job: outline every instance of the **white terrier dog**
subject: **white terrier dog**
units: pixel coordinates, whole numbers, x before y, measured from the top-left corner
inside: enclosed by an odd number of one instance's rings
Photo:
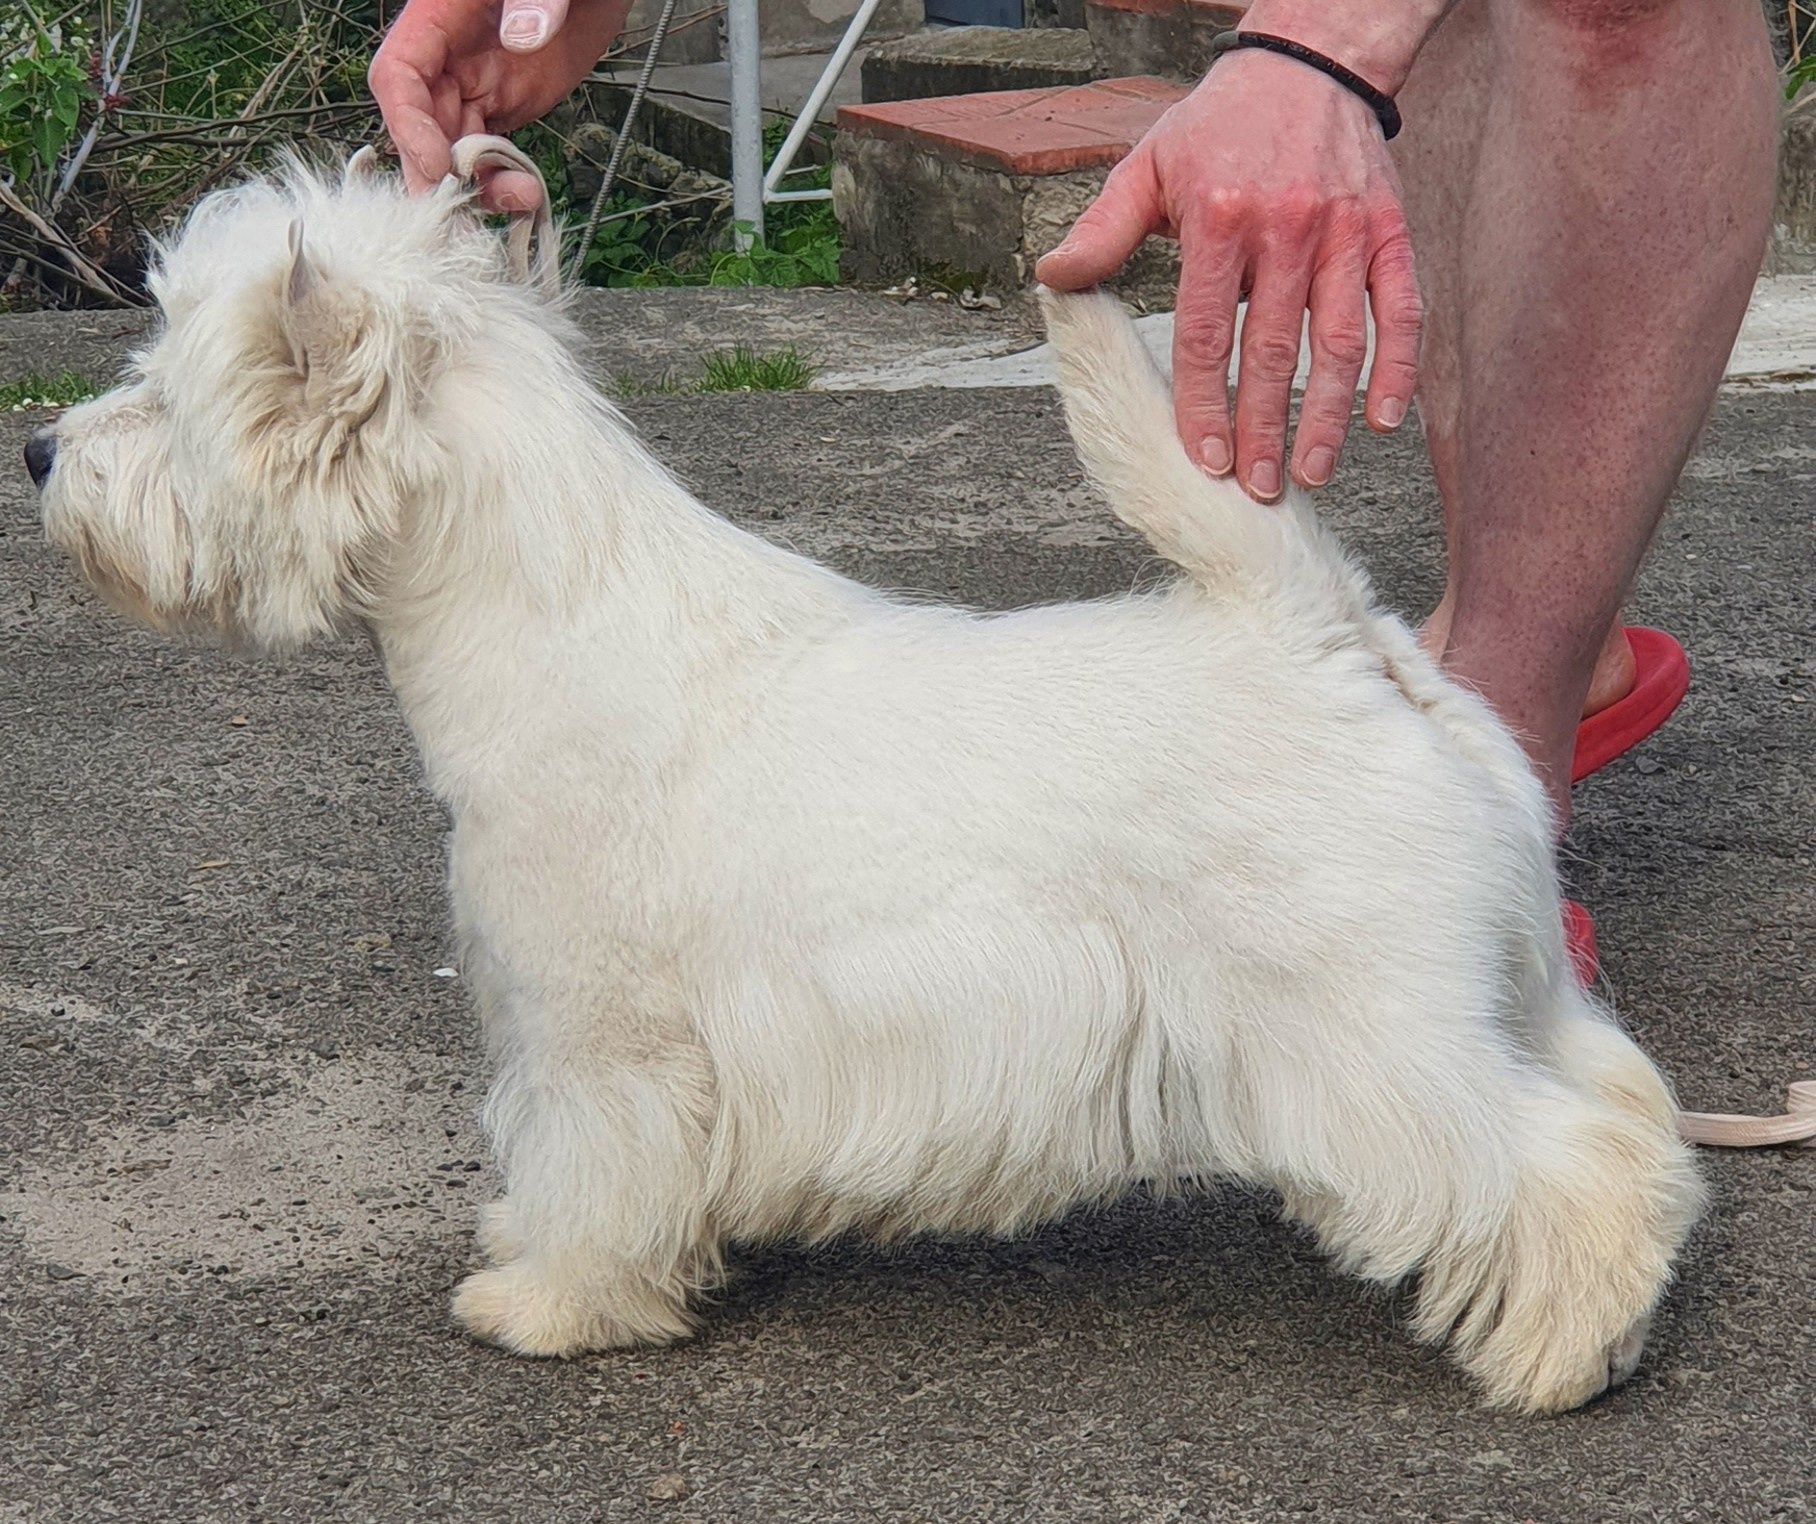
[[[1627,1375],[1700,1197],[1662,1077],[1573,976],[1562,938],[1548,805],[1520,750],[1483,704],[1447,681],[1297,498],[1270,510],[1193,468],[1174,437],[1165,385],[1109,298],[1048,299],[1072,434],[1112,509],[1186,574],[1163,592],[993,616],[894,600],[739,531],[703,508],[640,444],[581,369],[571,327],[520,238],[507,250],[455,183],[412,201],[388,178],[292,173],[209,197],[162,256],[154,284],[166,321],[119,390],[70,411],[30,448],[49,533],[118,605],[161,628],[211,628],[252,647],[288,647],[352,623],[372,631],[452,830],[451,897],[497,1075],[485,1113],[506,1187],[480,1232],[490,1264],[460,1285],[454,1312],[473,1334],[547,1356],[675,1339],[732,1240],[1016,1230],[1131,1187],[1230,1176],[1272,1187],[1348,1269],[1381,1283],[1418,1275],[1417,1333],[1445,1339],[1493,1402],[1536,1412],[1578,1405]],[[502,150],[468,141],[458,163]]]

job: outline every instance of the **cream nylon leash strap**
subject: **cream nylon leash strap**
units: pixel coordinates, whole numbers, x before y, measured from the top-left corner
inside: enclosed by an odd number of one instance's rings
[[[1679,1114],[1678,1129],[1681,1137],[1690,1143],[1723,1148],[1751,1148],[1793,1144],[1816,1148],[1816,1081],[1799,1081],[1789,1085],[1786,1114],[1772,1117],[1685,1112]]]
[[[543,175],[534,161],[504,137],[472,133],[452,145],[450,179],[473,185],[481,168],[512,170],[533,176],[539,188],[539,202],[534,212],[512,214],[506,247],[509,272],[516,281],[538,284],[550,297],[560,293],[560,277],[558,264],[559,240]],[[370,144],[356,150],[342,172],[348,184],[367,179],[378,172],[378,155]]]
[[[513,214],[507,239],[507,256],[513,278],[540,286],[550,297],[560,293],[559,244],[546,187],[540,168],[527,154],[503,137],[473,133],[454,142],[451,152],[453,176],[472,184],[481,168],[518,171],[534,177],[539,189],[538,205],[531,214]]]

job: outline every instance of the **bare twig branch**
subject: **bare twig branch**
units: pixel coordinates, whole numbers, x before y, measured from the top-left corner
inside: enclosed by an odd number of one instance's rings
[[[19,198],[10,186],[0,181],[0,204],[34,230],[47,243],[61,251],[69,266],[69,273],[83,285],[109,300],[143,306],[144,299],[121,285],[88,260],[55,224],[48,221]]]
[[[119,94],[137,42],[143,13],[143,0],[130,0],[127,21],[107,44],[103,62],[102,91],[103,100]],[[48,210],[54,217],[96,145],[106,113],[104,105],[96,113],[79,146],[67,161],[57,187],[50,200]]]
[[[294,122],[326,116],[351,118],[369,114],[373,109],[361,103],[347,103],[326,107],[310,106],[271,109],[249,116],[242,114],[226,121],[197,121],[192,118],[176,118],[190,122],[190,126],[102,139],[97,149],[112,154],[146,146],[177,142],[197,143],[206,135],[217,134],[234,127],[256,126],[280,122]],[[226,142],[227,138],[209,138],[209,142]]]

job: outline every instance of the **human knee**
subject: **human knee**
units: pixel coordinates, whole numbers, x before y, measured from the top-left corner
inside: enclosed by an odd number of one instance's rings
[[[1651,47],[1691,33],[1706,37],[1740,36],[1765,33],[1763,14],[1754,0],[1511,0],[1512,20],[1530,26],[1536,24],[1548,47],[1592,51],[1605,67],[1625,56],[1638,63]]]
[[[1692,4],[1696,0],[1520,0],[1522,8],[1580,32],[1587,39],[1611,35],[1631,36]]]

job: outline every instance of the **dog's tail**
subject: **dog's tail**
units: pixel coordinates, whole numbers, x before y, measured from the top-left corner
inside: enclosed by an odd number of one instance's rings
[[[1071,433],[1085,467],[1118,517],[1210,591],[1291,590],[1298,599],[1326,593],[1345,616],[1355,617],[1367,610],[1368,596],[1341,548],[1318,524],[1304,496],[1291,487],[1281,505],[1263,506],[1250,499],[1232,480],[1211,477],[1193,465],[1176,435],[1168,389],[1131,322],[1113,297],[1099,292],[1065,296],[1042,288],[1041,299]]]

